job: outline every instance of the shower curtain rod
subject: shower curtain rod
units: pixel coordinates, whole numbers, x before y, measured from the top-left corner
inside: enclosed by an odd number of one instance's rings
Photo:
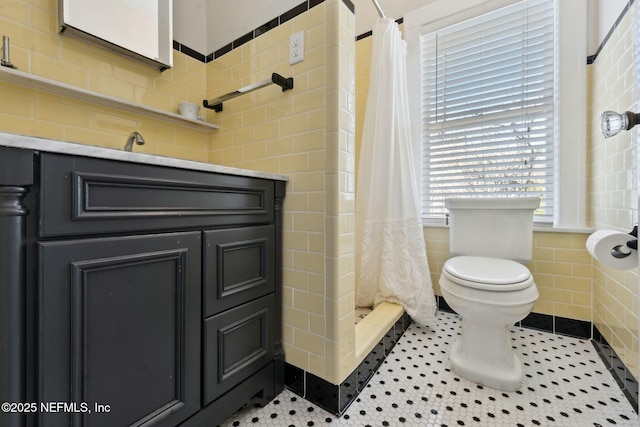
[[[387,17],[385,12],[381,6],[378,0],[372,0],[381,18],[385,18]]]

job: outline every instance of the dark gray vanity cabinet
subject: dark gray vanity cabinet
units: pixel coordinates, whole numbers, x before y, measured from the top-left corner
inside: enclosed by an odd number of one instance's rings
[[[283,358],[281,342],[281,215],[284,181],[0,147],[0,401],[37,404],[31,410],[2,413],[0,426],[23,427],[215,426],[247,402],[266,403],[283,389]]]

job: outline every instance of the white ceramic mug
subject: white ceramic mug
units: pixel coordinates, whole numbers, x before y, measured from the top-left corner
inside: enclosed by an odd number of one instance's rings
[[[200,106],[196,104],[188,102],[180,102],[178,105],[179,110],[181,115],[187,118],[195,120],[197,119],[197,115],[200,109]]]

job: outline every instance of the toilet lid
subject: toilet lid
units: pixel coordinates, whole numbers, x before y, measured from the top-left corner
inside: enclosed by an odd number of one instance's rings
[[[509,260],[483,257],[465,256],[459,256],[450,259],[445,263],[444,268],[449,274],[465,281],[491,285],[508,285],[525,282],[532,277],[529,271],[524,265],[517,262]]]

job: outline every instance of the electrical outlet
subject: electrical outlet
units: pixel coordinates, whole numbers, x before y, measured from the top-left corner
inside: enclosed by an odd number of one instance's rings
[[[303,61],[304,57],[304,30],[290,36],[290,65]]]

